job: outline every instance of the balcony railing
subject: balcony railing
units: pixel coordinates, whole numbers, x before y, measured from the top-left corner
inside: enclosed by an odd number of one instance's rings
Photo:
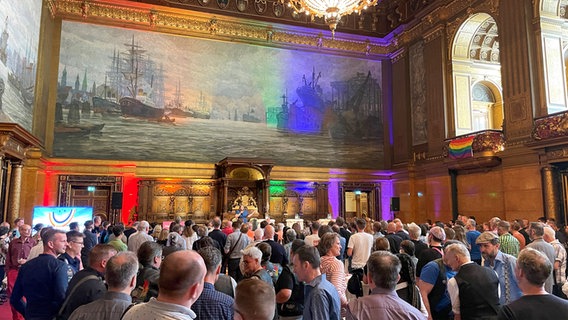
[[[464,159],[468,158],[493,156],[498,152],[503,151],[505,146],[505,138],[502,130],[483,130],[459,136],[445,140],[445,144],[443,148],[443,155],[449,159]]]
[[[565,111],[557,113],[552,114],[542,117],[534,119],[532,134],[533,139],[538,140],[543,140],[555,138],[568,136],[568,111]]]

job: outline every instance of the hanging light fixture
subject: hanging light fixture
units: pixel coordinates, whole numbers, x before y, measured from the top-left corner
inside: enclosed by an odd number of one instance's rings
[[[329,25],[333,37],[334,36],[335,30],[342,16],[348,15],[354,12],[359,13],[367,8],[377,4],[378,0],[289,0],[288,6],[298,13],[304,13],[307,15],[313,14],[317,17],[324,17],[325,22]]]

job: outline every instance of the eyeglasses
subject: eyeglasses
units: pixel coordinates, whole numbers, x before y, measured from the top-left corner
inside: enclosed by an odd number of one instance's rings
[[[78,244],[79,244],[83,245],[84,243],[85,242],[75,241],[72,240],[71,242]]]

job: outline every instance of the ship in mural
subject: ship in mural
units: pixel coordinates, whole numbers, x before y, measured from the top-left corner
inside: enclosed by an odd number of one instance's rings
[[[0,62],[2,62],[6,66],[7,56],[8,40],[9,36],[8,29],[8,17],[6,17],[5,21],[5,25],[3,30],[1,34],[0,35]]]
[[[206,101],[202,91],[201,90],[199,100],[195,108],[189,108],[188,112],[190,112],[192,117],[196,118],[205,119],[210,119],[211,117],[211,111]]]
[[[172,99],[166,107],[166,110],[169,116],[183,118],[192,117],[193,113],[187,110],[187,109],[184,105],[183,95],[181,92],[181,82],[179,79]]]
[[[199,101],[195,107],[191,108],[185,105],[184,104],[183,94],[181,92],[181,81],[178,81],[173,97],[166,107],[167,115],[171,117],[175,117],[186,118],[190,117],[192,118],[207,119],[211,119],[211,113],[202,91],[200,93]]]
[[[8,74],[8,80],[14,89],[19,92],[25,105],[30,108],[33,105],[35,84],[36,68],[33,60],[27,56],[25,57],[20,57],[19,55],[15,57],[15,64],[12,69]],[[8,38],[8,34],[2,34],[2,41]]]
[[[65,137],[80,137],[87,136],[91,134],[100,134],[106,123],[81,123],[81,114],[90,114],[90,110],[86,111],[89,105],[88,101],[81,103],[77,100],[73,100],[67,107],[68,111],[66,121],[64,114],[62,105],[60,102],[56,103],[54,133],[56,138]]]
[[[380,87],[369,71],[367,74],[360,73],[346,81],[335,81],[331,83],[331,99],[325,99],[323,91],[318,82],[321,77],[321,72],[317,73],[313,68],[310,81],[303,75],[301,84],[295,91],[299,99],[289,103],[287,94],[282,96],[282,103],[280,112],[276,114],[277,128],[280,132],[323,135],[327,135],[335,140],[374,139],[382,136],[382,124],[379,116],[382,112],[380,100]]]
[[[132,117],[159,121],[164,119],[164,96],[163,71],[159,70],[153,61],[145,55],[146,50],[141,46],[135,43],[134,35],[130,44],[125,44],[127,49],[119,60],[119,71],[122,75],[123,84],[121,85],[126,89],[119,101],[121,107],[122,115],[126,117]]]
[[[117,103],[107,98],[103,98],[95,96],[91,98],[93,107],[93,113],[97,113],[104,117],[110,116],[111,117],[117,117],[123,114],[122,113],[121,106]]]
[[[261,119],[256,116],[256,112],[254,107],[251,107],[248,113],[244,113],[242,116],[242,121],[247,122],[257,123],[261,123],[262,122]]]

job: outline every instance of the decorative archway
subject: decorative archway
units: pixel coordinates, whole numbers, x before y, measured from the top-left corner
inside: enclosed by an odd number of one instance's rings
[[[226,213],[232,212],[241,205],[251,207],[253,213],[263,216],[269,211],[269,191],[270,173],[274,165],[274,161],[255,159],[233,158],[225,158],[216,164],[217,193],[217,207],[216,211],[217,215],[222,215]]]

